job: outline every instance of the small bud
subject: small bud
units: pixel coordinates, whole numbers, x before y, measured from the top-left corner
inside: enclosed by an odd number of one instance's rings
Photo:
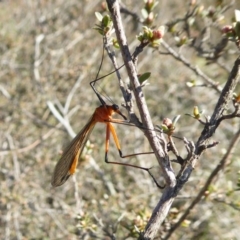
[[[101,5],[101,7],[103,11],[107,11],[107,6],[106,2],[102,2]]]
[[[192,6],[196,5],[196,0],[191,0],[190,3],[191,7]]]
[[[145,38],[149,40],[153,37],[153,33],[151,29],[145,26],[143,27],[143,31],[144,33],[143,34]]]
[[[197,106],[194,106],[193,110],[193,114],[196,119],[199,119],[200,117],[200,115],[199,110]]]
[[[180,37],[175,37],[175,39],[177,43],[176,45],[179,47],[183,46],[183,45],[188,43],[188,38],[186,36],[182,36]]]
[[[189,227],[191,223],[192,222],[186,219],[182,222],[182,226],[186,228],[190,228]]]
[[[234,93],[233,96],[233,98],[234,102],[239,104],[240,102],[240,94],[238,94]]]
[[[200,5],[197,9],[196,14],[199,15],[203,14],[204,10],[204,5]]]
[[[154,19],[154,15],[153,12],[150,12],[145,20],[145,24],[150,25],[152,24]]]
[[[160,26],[162,27],[158,27],[160,28],[156,30],[153,30],[153,39],[155,40],[163,38],[165,31],[165,27],[164,26]]]
[[[167,126],[169,128],[173,127],[172,126],[172,120],[168,118],[164,118],[163,120],[163,124]]]
[[[207,16],[211,18],[213,17],[216,11],[214,7],[210,6],[208,10]]]
[[[145,5],[145,9],[149,12],[151,11],[154,4],[154,0],[147,0]]]
[[[186,82],[186,85],[191,88],[192,87],[196,86],[196,80],[192,79],[191,81]]]
[[[233,27],[231,25],[227,25],[225,26],[221,29],[222,33],[227,34],[228,33],[232,33],[233,31]]]
[[[120,49],[119,43],[118,43],[117,39],[113,38],[112,41],[113,46],[117,49]]]
[[[208,197],[210,193],[207,189],[204,193],[204,196],[207,197]]]

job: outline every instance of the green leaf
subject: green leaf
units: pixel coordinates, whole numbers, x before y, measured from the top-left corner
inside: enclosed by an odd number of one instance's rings
[[[236,22],[240,22],[240,10],[235,10],[235,16]]]
[[[97,31],[102,35],[103,35],[103,29],[100,27],[97,26],[92,28]]]
[[[236,23],[234,27],[234,29],[236,33],[236,34],[240,39],[240,21],[236,22]]]
[[[163,125],[162,123],[161,128],[164,132],[168,132],[169,130],[169,129],[164,123]]]
[[[109,16],[107,15],[105,15],[102,20],[103,25],[104,27],[108,27],[110,24],[111,20]]]
[[[142,9],[141,12],[144,19],[146,19],[148,17],[148,13],[146,9]]]
[[[102,22],[103,17],[101,13],[97,12],[95,12],[95,15],[99,22]]]
[[[174,117],[172,121],[173,122],[173,126],[175,126],[177,122],[181,116],[182,115],[178,115]]]
[[[151,72],[147,72],[142,74],[140,74],[142,75],[138,77],[140,83],[142,83],[148,79],[151,75]]]
[[[192,79],[191,81],[186,82],[186,84],[188,87],[192,87],[196,86],[196,80]]]

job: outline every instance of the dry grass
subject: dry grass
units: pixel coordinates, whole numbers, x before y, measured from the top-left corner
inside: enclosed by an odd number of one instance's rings
[[[90,81],[95,78],[102,54],[102,39],[92,28],[96,22],[94,12],[101,10],[99,1],[58,1],[0,1],[0,8],[0,126],[0,208],[1,212],[0,223],[0,235],[2,239],[110,239],[106,235],[113,233],[117,225],[117,239],[134,239],[134,224],[142,229],[161,193],[146,173],[139,170],[104,164],[104,126],[96,126],[91,137],[92,146],[88,148],[84,163],[77,171],[75,184],[71,179],[61,187],[52,190],[50,185],[51,175],[62,150],[71,139],[66,130],[51,113],[47,104],[49,101],[63,107],[71,90],[78,79],[82,79],[72,99],[69,108],[73,112],[70,118],[71,127],[77,132],[83,127],[99,103],[89,85]],[[150,85],[145,87],[145,94],[154,123],[159,124],[164,117],[172,118],[178,114],[182,115],[178,125],[178,134],[195,141],[202,129],[201,125],[183,114],[191,113],[193,106],[197,105],[202,109],[206,109],[206,115],[211,114],[219,95],[213,90],[205,88],[188,88],[185,83],[193,79],[202,82],[194,73],[169,56],[160,55],[147,48],[139,60],[139,72],[151,71]],[[239,149],[236,149],[229,164],[212,186],[212,193],[196,207],[189,218],[190,226],[179,229],[175,239],[238,239],[239,212],[226,205],[213,200],[235,188],[239,166]],[[215,165],[219,162],[229,142],[239,124],[239,119],[223,122],[215,136],[215,140],[220,141],[218,146],[206,152],[188,184],[182,191],[174,206],[180,213],[196,194]],[[116,126],[125,153],[148,151],[149,147],[141,131],[128,126]],[[183,53],[193,64],[198,66],[214,80],[224,84],[229,73],[215,64],[207,65],[205,60],[196,56],[193,50],[182,48]],[[158,24],[162,25],[177,16],[181,16],[185,13],[187,4],[164,1],[158,5]],[[121,106],[122,100],[114,74],[102,81],[101,86],[108,95]],[[140,29],[135,28],[130,17],[125,16],[124,20],[132,49],[137,45],[135,38]],[[220,59],[230,70],[237,53],[232,54],[234,47],[231,43],[226,54]],[[155,166],[156,162],[153,156],[127,160],[143,166]],[[126,6],[136,12],[140,12],[141,4],[137,1],[127,1]],[[110,63],[106,56],[100,75],[103,75],[112,70]],[[113,145],[109,157],[114,160],[119,160],[118,154]],[[240,203],[240,198],[235,192],[226,199]],[[227,12],[225,23],[229,23],[234,7]],[[182,142],[177,142],[181,155],[186,153]],[[166,222],[174,221],[177,215],[172,212]],[[166,40],[173,42],[170,36],[166,36]],[[35,42],[43,38],[39,45]]]

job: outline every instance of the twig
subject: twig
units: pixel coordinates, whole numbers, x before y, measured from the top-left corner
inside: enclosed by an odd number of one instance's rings
[[[17,154],[15,153],[17,152],[12,151],[13,162],[14,170],[14,176],[15,180],[18,180],[20,175],[20,166]],[[10,134],[6,134],[6,137],[8,141],[9,145],[9,146],[11,150],[15,148],[14,144],[14,140],[12,136]]]
[[[35,40],[35,47],[34,64],[34,71],[33,69],[34,77],[36,82],[40,82],[40,78],[39,67],[41,63],[40,55],[41,56],[40,44],[43,40],[45,36],[42,34],[41,34],[37,36]]]
[[[122,3],[120,3],[120,12],[121,12],[128,15],[132,16],[133,20],[136,22],[140,22],[140,18],[137,13],[136,13],[129,11],[129,9]]]
[[[68,119],[65,118],[61,116],[61,115],[54,105],[51,101],[47,101],[47,104],[50,110],[57,120],[65,127],[69,134],[72,138],[76,135],[71,126],[68,120]]]
[[[170,54],[177,60],[181,62],[187,67],[197,74],[198,76],[202,77],[205,82],[207,83],[220,94],[221,90],[219,86],[218,86],[219,84],[215,82],[204,73],[196,66],[194,66],[185,58],[179,53],[178,53],[172,48],[163,40],[162,40],[161,44],[168,52]]]
[[[165,180],[167,185],[160,200],[158,205],[155,209],[147,227],[146,235],[151,236],[155,235],[160,225],[167,215],[168,212],[174,199],[172,196],[172,190],[176,182],[176,179],[170,162],[168,156],[160,144],[155,131],[151,131],[151,129],[154,129],[153,126],[141,87],[138,81],[137,72],[128,47],[126,38],[122,24],[121,19],[118,1],[112,0],[107,0],[109,10],[112,16],[114,26],[124,61],[132,87],[137,104],[141,117],[142,121],[144,125],[148,129],[145,133],[160,165],[162,169]]]
[[[12,98],[11,97],[11,96],[7,90],[1,85],[0,86],[0,92],[8,99]]]
[[[214,198],[213,200],[217,202],[223,203],[231,207],[235,210],[240,211],[240,206],[239,208],[238,204],[235,204],[229,201],[224,200],[219,198]]]
[[[223,115],[225,110],[227,109],[228,105],[232,100],[233,93],[236,86],[239,80],[240,76],[240,56],[235,62],[227,82],[222,91],[213,113],[209,121],[205,125],[203,130],[196,144],[196,149],[194,153],[191,158],[187,161],[185,161],[178,175],[179,176],[177,185],[181,188],[188,179],[196,163],[199,159],[204,151],[208,148],[208,141],[213,135],[220,124],[221,123],[221,119]]]
[[[194,168],[196,163],[208,146],[208,140],[212,137],[220,123],[219,119],[223,114],[232,98],[234,89],[239,80],[240,68],[240,56],[235,62],[228,80],[222,92],[217,83],[216,83],[210,79],[196,67],[194,67],[186,61],[182,62],[187,66],[205,79],[216,91],[221,92],[219,99],[211,118],[204,126],[204,128],[197,142],[195,151],[190,154],[190,158],[184,165],[179,175],[178,179],[176,179],[170,162],[168,156],[159,142],[155,132],[149,130],[153,129],[153,127],[143,94],[137,76],[136,69],[129,51],[126,38],[122,24],[119,8],[119,4],[117,0],[107,0],[109,10],[112,16],[114,26],[126,68],[130,79],[137,104],[141,117],[143,123],[147,129],[145,133],[160,165],[161,166],[166,183],[166,187],[157,205],[153,211],[152,215],[146,227],[144,232],[138,239],[153,239],[156,235],[160,226],[166,217],[173,202],[177,195],[189,178]],[[179,59],[179,55],[174,53],[175,58],[182,61],[182,58]]]
[[[219,163],[212,172],[205,183],[205,184],[202,188],[198,194],[187,209],[186,209],[184,213],[178,221],[177,223],[173,225],[164,239],[165,240],[169,239],[173,233],[182,223],[187,217],[189,215],[191,211],[202,198],[202,197],[214,179],[217,175],[224,167],[226,163],[230,157],[238,142],[240,137],[240,128],[233,138],[230,144],[229,145],[228,150]]]
[[[120,88],[124,99],[126,104],[126,109],[127,107],[128,112],[133,112],[133,108],[131,96],[131,92],[127,89],[125,89],[124,83],[121,77],[119,70],[119,66],[117,62],[116,55],[115,57],[115,52],[110,49],[110,47],[109,38],[104,36],[103,38],[104,46],[107,52],[109,57],[113,64],[115,71],[116,69],[116,74],[118,79]]]
[[[199,139],[197,144],[199,147],[207,142],[205,141],[210,138],[214,133],[221,122],[221,118],[225,115],[223,115],[225,111],[228,107],[229,103],[232,101],[234,90],[236,86],[240,80],[240,57],[238,57],[234,64],[233,68],[225,85],[222,91],[210,120],[206,123],[200,138]]]

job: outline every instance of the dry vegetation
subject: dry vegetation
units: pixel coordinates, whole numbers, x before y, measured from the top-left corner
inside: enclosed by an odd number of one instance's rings
[[[62,1],[7,1],[0,1],[0,175],[0,235],[2,239],[110,239],[114,232],[116,239],[137,239],[136,228],[143,230],[159,198],[161,193],[147,173],[136,169],[113,165],[107,165],[104,161],[104,144],[105,132],[104,125],[97,125],[92,134],[81,164],[75,176],[64,185],[54,189],[50,185],[52,172],[62,150],[71,139],[70,133],[58,120],[49,107],[52,104],[69,119],[70,125],[76,133],[83,127],[99,103],[88,83],[95,78],[100,63],[102,51],[102,37],[92,29],[97,21],[93,12],[101,11],[101,1]],[[160,125],[163,118],[181,115],[175,134],[196,142],[203,127],[199,122],[184,114],[191,113],[195,104],[205,111],[204,115],[211,115],[220,93],[208,86],[188,87],[186,83],[195,80],[198,86],[206,84],[205,80],[170,55],[161,54],[165,49],[160,46],[160,52],[151,48],[145,48],[138,61],[139,72],[151,72],[150,84],[144,87],[145,96],[154,123]],[[183,223],[174,233],[171,239],[239,239],[239,218],[240,202],[239,191],[235,191],[239,177],[240,163],[239,157],[240,149],[235,148],[225,166],[210,185],[208,190]],[[174,224],[196,196],[210,174],[225,154],[234,135],[239,130],[239,117],[222,122],[212,141],[219,141],[218,145],[206,151],[189,180],[175,201],[168,217],[162,227],[161,234],[168,232],[170,226]],[[191,46],[183,46],[180,51],[189,62],[200,69],[215,82],[223,86],[239,53],[235,45],[230,41],[217,62],[210,63]],[[124,153],[149,151],[149,146],[142,132],[136,128],[127,126],[116,126]],[[188,1],[160,1],[154,12],[158,14],[155,24],[157,27],[183,17],[189,6]],[[120,105],[123,101],[116,78],[114,74],[101,81],[101,89]],[[130,47],[133,51],[138,43],[135,37],[142,29],[140,23],[135,23],[130,15],[123,14],[124,24]],[[132,163],[143,166],[158,166],[154,156],[150,155],[126,160]],[[211,36],[204,48],[209,51],[220,41],[222,36],[216,26],[211,29]],[[124,1],[127,8],[140,16],[144,3],[138,0]],[[225,18],[218,22],[218,27],[230,23],[238,4],[234,4],[223,13]],[[198,17],[193,35],[199,36],[206,21]],[[113,68],[109,59],[105,57],[100,75],[110,72]],[[167,33],[164,37],[165,41],[177,51],[176,42],[171,33]],[[187,155],[183,142],[176,140],[177,148],[182,156]],[[113,143],[111,145],[110,160],[120,160]],[[201,1],[205,8],[214,5],[216,1]],[[120,52],[116,51],[119,61],[122,62]],[[121,70],[122,75],[126,77],[125,70]],[[179,166],[175,163],[174,169],[178,170]],[[234,109],[230,105],[229,112]],[[170,153],[171,158],[175,157]]]

